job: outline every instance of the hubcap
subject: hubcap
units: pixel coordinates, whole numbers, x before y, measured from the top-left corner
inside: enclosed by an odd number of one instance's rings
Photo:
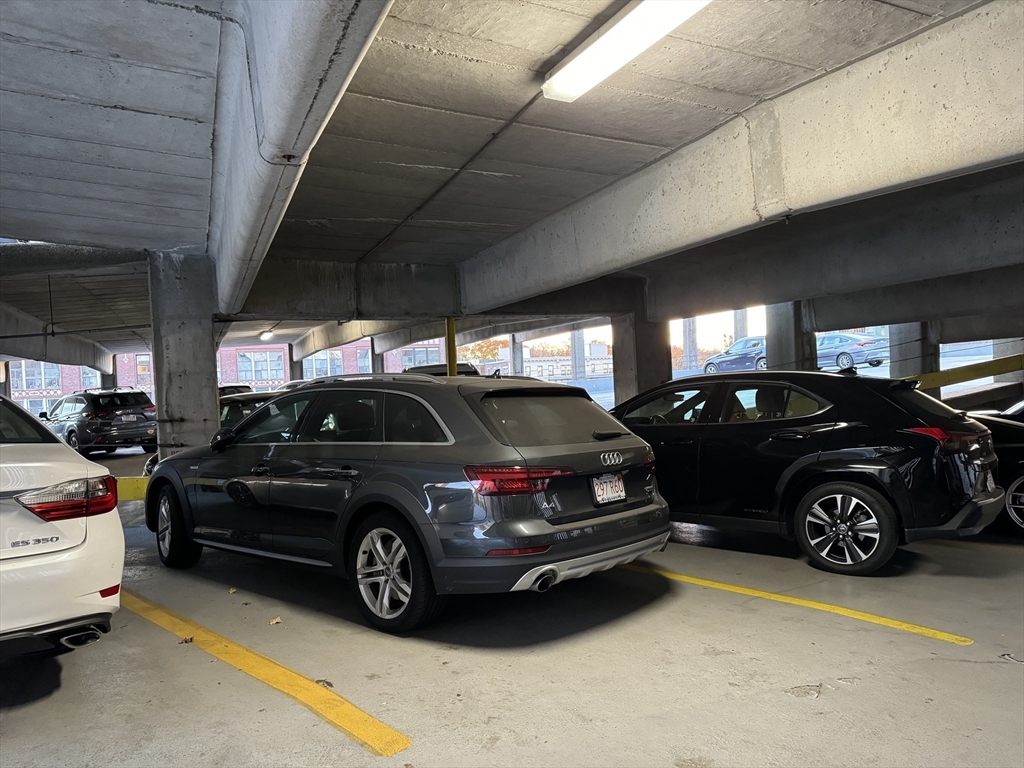
[[[759,370],[765,370],[767,369],[767,365],[766,360],[759,360],[756,364],[756,368]]]
[[[162,496],[159,502],[158,511],[158,519],[157,540],[160,553],[165,557],[169,556],[169,551],[171,540],[170,506],[167,496]]]
[[[411,564],[405,545],[395,533],[385,528],[376,528],[366,535],[360,545],[356,563],[356,575],[359,592],[365,603],[376,616],[383,619],[394,619],[406,609],[412,596],[411,575]]]
[[[831,562],[842,565],[853,565],[863,561],[872,555],[878,546],[880,535],[878,520],[870,508],[860,500],[850,495],[835,495],[822,498],[812,506],[807,515],[805,529],[809,541],[816,551]]]
[[[849,368],[853,366],[853,360],[851,356],[845,353],[840,355],[838,360],[838,364],[841,369]]]
[[[1024,475],[1014,480],[1009,487],[1006,493],[1006,508],[1008,513],[1011,518],[1019,527],[1024,528]]]
[[[68,441],[71,448],[77,449],[79,444],[78,443],[77,435],[73,433],[69,436]]]

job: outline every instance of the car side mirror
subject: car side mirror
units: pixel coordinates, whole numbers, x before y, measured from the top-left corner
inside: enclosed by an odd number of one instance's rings
[[[217,431],[211,440],[210,445],[213,450],[221,450],[229,446],[235,440],[235,432],[229,427],[223,428]]]
[[[38,418],[42,420],[48,420],[48,413],[45,411],[38,413]]]

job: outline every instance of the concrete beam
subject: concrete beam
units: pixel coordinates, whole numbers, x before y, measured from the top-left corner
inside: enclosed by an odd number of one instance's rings
[[[501,335],[514,334],[521,339],[541,337],[567,331],[579,330],[582,322],[587,327],[592,327],[586,318],[574,318],[574,322],[566,325],[563,318],[537,318],[525,319],[488,317],[461,318],[456,320],[456,344],[462,346]],[[444,337],[445,321],[439,320],[375,335],[373,339],[374,349],[380,352],[387,352],[425,340]]]
[[[432,318],[459,314],[458,283],[455,268],[446,266],[387,263],[343,263],[272,258],[265,262],[240,312],[234,315],[239,318],[293,320],[334,318],[343,320],[368,319]]]
[[[611,317],[599,316],[576,322],[571,322],[516,334],[517,340],[524,343],[537,339],[557,334],[585,330],[596,327],[611,325]]]
[[[1024,337],[1024,313],[1005,313],[946,318],[937,322],[939,339],[942,343],[953,343],[994,339]]]
[[[108,375],[114,371],[113,354],[103,346],[82,336],[63,332],[59,326],[55,326],[5,303],[0,301],[0,355],[68,365],[81,365],[90,367]]]
[[[310,329],[292,344],[292,353],[295,360],[302,360],[318,351],[344,345],[364,338],[397,330],[407,327],[409,321],[361,321],[357,320],[340,324],[336,321],[328,322]]]
[[[140,250],[96,248],[32,242],[28,243],[14,243],[0,245],[0,275],[7,277],[28,274],[57,274],[69,272],[80,272],[114,266],[130,266],[141,272],[148,268],[148,252]]]
[[[505,322],[495,322],[482,327],[457,333],[456,340],[458,345],[471,344],[501,335],[515,334],[520,341],[551,335],[557,333],[577,331],[609,323],[609,318],[580,318],[578,322],[564,323],[565,318],[547,318],[532,320],[527,319]]]
[[[639,278],[618,276],[606,276],[583,283],[575,284],[544,294],[489,310],[485,314],[501,315],[506,317],[520,315],[536,317],[548,316],[552,317],[607,316],[630,313],[645,300],[645,281]]]
[[[391,5],[391,0],[312,0],[300,3],[265,2],[261,0],[227,0],[221,24],[213,161],[214,169],[208,249],[215,258],[220,310],[227,315],[240,312],[304,169],[309,154],[336,107]]]
[[[1020,160],[1024,155],[1024,133],[1019,129],[1024,97],[1018,81],[1024,65],[1024,3],[993,2],[774,99],[758,104],[709,134],[640,171],[486,249],[460,266],[464,313],[475,314],[673,254],[791,216]]]

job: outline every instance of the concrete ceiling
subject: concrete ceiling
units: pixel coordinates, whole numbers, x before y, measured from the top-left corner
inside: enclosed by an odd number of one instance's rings
[[[597,88],[570,104],[536,98],[546,71],[623,6],[622,0],[396,0],[312,156],[267,257],[326,261],[454,264],[710,132],[760,100],[776,96],[945,20],[947,16],[975,3],[970,0],[915,2],[760,0],[714,2]]]

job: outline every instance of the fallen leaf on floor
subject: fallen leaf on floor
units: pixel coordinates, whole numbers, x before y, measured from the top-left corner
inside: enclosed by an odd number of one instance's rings
[[[451,662],[447,661],[443,661],[442,664],[443,665],[447,665]]]
[[[177,643],[179,644],[190,644],[194,642],[194,636],[190,636],[185,638],[184,638]]]
[[[1018,663],[1024,663],[1024,660],[1019,659],[1015,658],[1012,654],[1008,653],[1004,653],[1006,654],[1001,654],[999,658],[1000,658]]]
[[[232,594],[237,592],[237,589],[233,587],[232,587],[230,588],[229,588],[228,592]]]
[[[314,682],[325,688],[334,688],[333,684],[329,680],[323,679],[318,679]]]
[[[815,685],[807,685],[797,686],[787,690],[786,692],[790,695],[799,698],[816,698],[821,694],[822,688],[822,684],[817,684]]]
[[[247,606],[251,604],[252,603],[247,601],[242,603],[243,606]]]
[[[407,764],[404,764],[403,768],[414,768],[413,764],[409,763],[405,763]]]
[[[281,624],[283,620],[279,617],[273,618],[275,619],[270,620],[269,624],[272,625]]]
[[[838,682],[849,685],[855,685],[859,682],[859,678],[855,677],[847,677],[843,678],[837,678]]]

